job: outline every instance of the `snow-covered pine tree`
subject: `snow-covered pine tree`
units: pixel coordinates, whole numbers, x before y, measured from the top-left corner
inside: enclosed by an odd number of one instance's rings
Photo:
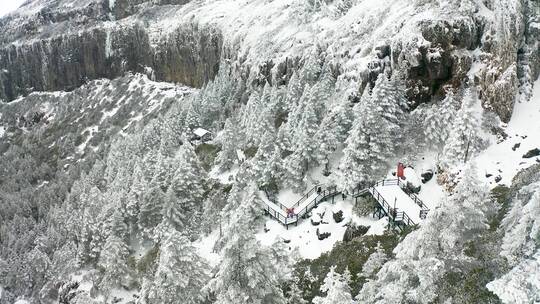
[[[318,47],[312,47],[310,50],[308,55],[301,70],[302,76],[305,80],[311,83],[316,81],[319,77],[322,72],[323,63],[323,59],[321,57],[320,51]],[[315,2],[319,3],[319,0],[306,0],[309,2]]]
[[[261,146],[267,138],[264,136],[270,136],[271,133],[275,133],[274,123],[275,119],[274,109],[274,105],[270,99],[270,95],[268,97],[267,103],[262,103],[261,106],[260,112],[257,112],[257,121],[252,125],[253,129],[249,130],[248,138],[250,138],[249,142],[255,147]]]
[[[286,295],[287,297],[287,304],[308,304],[308,301],[303,298],[303,291],[299,286],[299,280],[296,276],[294,280],[294,281],[291,282],[289,286],[289,290],[288,290]]]
[[[362,267],[362,276],[367,278],[371,278],[376,275],[376,274],[382,266],[388,259],[387,255],[379,242],[375,248],[375,250],[369,257]]]
[[[82,206],[84,206],[82,220],[81,230],[80,235],[81,245],[79,248],[79,252],[80,260],[84,263],[92,263],[96,261],[99,256],[99,253],[105,240],[102,229],[103,224],[100,220],[100,215],[103,205],[103,199],[101,191],[95,186],[89,189],[89,193],[81,195]]]
[[[133,173],[132,171],[131,178],[132,182],[130,186],[129,192],[126,197],[126,212],[125,216],[129,227],[129,231],[133,233],[138,229],[137,223],[140,210],[140,204],[142,201],[143,193],[145,193],[147,189],[147,182],[144,176],[143,170],[140,163],[140,160],[137,158],[134,162]]]
[[[305,85],[303,92],[300,97],[298,102],[295,105],[291,106],[291,110],[288,116],[287,124],[288,132],[292,133],[291,137],[295,137],[298,130],[298,126],[300,125],[303,115],[303,113],[308,104],[312,101],[312,91],[310,85]],[[297,146],[293,146],[294,149]],[[294,145],[294,140],[293,143]]]
[[[319,126],[319,122],[317,116],[317,108],[320,101],[311,97],[308,92],[308,96],[304,98],[306,103],[300,116],[300,120],[295,127],[293,140],[295,148],[292,154],[286,158],[284,163],[285,177],[288,183],[298,190],[303,189],[303,178],[309,168],[309,164],[316,162],[315,152],[318,144],[314,142],[315,135]]]
[[[242,202],[239,209],[234,210],[235,214],[231,218],[231,223],[225,233],[226,241],[223,251],[223,259],[216,276],[208,283],[208,288],[216,297],[215,304],[250,304],[254,303],[277,304],[286,304],[285,298],[279,286],[281,281],[279,274],[280,261],[276,260],[276,253],[273,248],[264,247],[257,241],[254,235],[256,213],[261,209],[258,205],[257,190],[256,185],[251,185],[245,198]]]
[[[177,162],[178,166],[177,170],[174,172],[171,185],[165,196],[165,202],[163,212],[163,225],[168,226],[179,231],[190,231],[195,227],[199,217],[204,195],[204,171],[200,165],[192,145],[186,140],[181,147],[180,156]]]
[[[255,155],[251,161],[252,165],[251,169],[258,185],[262,187],[268,186],[277,176],[280,165],[280,159],[276,152],[275,137],[272,130],[268,130],[261,138],[261,143]]]
[[[324,117],[315,136],[315,141],[319,144],[316,157],[318,162],[326,167],[328,166],[329,156],[335,151],[336,151],[339,145],[345,142],[352,125],[353,113],[352,109],[348,106],[348,101],[345,100],[330,110]]]
[[[257,141],[258,139],[254,137],[256,128],[259,124],[259,115],[263,112],[264,106],[261,99],[259,92],[255,91],[251,93],[251,94],[246,105],[242,108],[241,127],[245,130],[246,142],[246,147],[256,147],[258,142]]]
[[[156,181],[152,180],[147,191],[143,195],[142,199],[140,203],[140,211],[138,217],[138,223],[139,231],[141,231],[145,237],[150,238],[154,237],[154,228],[161,222],[162,218],[162,212],[165,199],[164,194],[160,186]]]
[[[296,70],[292,75],[287,86],[287,91],[284,104],[287,108],[285,110],[288,112],[292,111],[295,108],[304,92],[304,88],[305,84]]]
[[[174,229],[167,232],[160,246],[160,253],[156,272],[152,283],[145,286],[141,293],[142,297],[141,302],[146,303],[179,303],[192,304],[203,303],[204,297],[201,291],[208,279],[208,267],[202,258],[198,255],[194,246],[192,246],[188,238]]]
[[[350,274],[347,268],[344,273],[340,274],[335,271],[335,266],[332,266],[326,277],[322,286],[321,287],[321,291],[326,294],[324,297],[316,297],[312,300],[314,304],[334,304],[338,303],[343,304],[350,304],[355,303],[353,299],[351,294],[351,290],[349,286],[350,280]]]
[[[404,109],[406,105],[406,100],[404,94],[404,88],[400,79],[394,75],[390,80],[383,74],[380,74],[371,96],[365,91],[360,102],[353,110],[357,118],[353,123],[349,136],[346,141],[346,146],[342,160],[339,167],[342,189],[347,190],[352,190],[360,183],[369,181],[382,175],[388,166],[388,160],[396,157],[403,148],[399,147],[402,139],[401,131],[405,120]]]
[[[231,116],[226,120],[225,125],[223,129],[216,140],[218,141],[221,146],[221,150],[219,151],[215,160],[215,163],[222,172],[229,169],[233,166],[236,161],[237,157],[236,150],[240,147],[244,146],[243,140],[244,138],[243,133],[243,129],[240,128],[239,122],[236,116]]]
[[[343,190],[348,191],[352,190],[357,187],[359,182],[368,181],[372,172],[369,168],[370,162],[380,162],[385,161],[377,155],[372,155],[370,149],[370,134],[365,131],[363,118],[369,122],[375,119],[373,113],[368,110],[370,101],[369,96],[363,99],[362,103],[356,104],[353,110],[355,114],[356,118],[353,123],[349,136],[345,142],[346,146],[344,150],[344,154],[338,168],[338,172],[340,180],[339,183]],[[365,117],[361,117],[360,113],[365,113]]]
[[[480,141],[478,137],[480,126],[480,118],[475,111],[475,107],[477,103],[477,99],[475,93],[471,89],[467,89],[464,94],[461,106],[457,112],[445,147],[443,153],[444,154],[443,159],[444,164],[449,165],[466,162],[477,149]]]
[[[451,128],[453,125],[453,121],[456,115],[455,100],[453,93],[449,91],[444,99],[440,102],[426,110],[426,114],[424,126],[424,134],[428,142],[428,146],[432,147],[441,152],[448,138]]]
[[[127,265],[127,260],[129,253],[129,248],[123,239],[114,234],[111,234],[106,241],[98,261],[98,269],[104,274],[99,285],[100,289],[107,293],[110,289],[120,287],[127,283],[129,276],[129,269]]]
[[[454,190],[449,203],[445,204],[445,211],[449,214],[453,215],[449,223],[445,224],[448,230],[454,233],[443,234],[439,242],[445,245],[449,248],[458,249],[467,241],[479,235],[484,230],[488,228],[487,221],[487,217],[494,214],[496,208],[490,195],[489,189],[478,178],[477,168],[474,163],[464,169],[463,177]]]
[[[290,131],[288,130],[290,130],[288,122],[285,122],[279,127],[276,138],[276,142],[277,148],[278,146],[281,151],[285,151],[289,152],[293,150],[292,145],[292,138],[291,140],[292,135]]]
[[[407,100],[405,96],[405,88],[404,83],[399,73],[396,72],[388,79],[384,73],[379,75],[371,96],[375,106],[375,110],[379,116],[385,120],[380,120],[382,129],[376,137],[376,142],[380,144],[381,150],[387,147],[385,152],[389,155],[396,154],[393,149],[404,150],[400,147],[403,137],[402,130],[407,122],[405,118],[405,109],[407,109]]]

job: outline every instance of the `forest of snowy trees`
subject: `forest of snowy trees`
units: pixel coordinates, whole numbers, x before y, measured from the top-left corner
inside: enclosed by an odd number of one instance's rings
[[[530,0],[444,1],[295,1],[285,4],[279,1],[90,1],[82,7],[79,1],[31,0],[21,12],[0,21],[0,92],[0,304],[54,303],[69,304],[127,303],[138,304],[309,304],[414,303],[539,303],[540,157],[519,148],[535,139],[539,129],[537,102],[518,113],[522,126],[511,120],[513,107],[522,107],[535,92],[533,75],[537,75],[539,4]],[[354,192],[396,175],[395,166],[399,162],[429,178],[401,189],[410,197],[433,200],[426,219],[398,230],[389,216],[377,220],[374,211],[379,201],[369,195],[353,197]],[[320,188],[337,190],[325,207],[295,218],[297,226],[283,226],[262,209],[284,198],[305,201]],[[297,246],[305,246],[317,252],[307,259]],[[193,132],[200,127],[209,133],[203,140]]]
[[[410,111],[404,95],[404,85],[399,73],[381,73],[372,88],[367,88],[355,104],[345,88],[346,84],[336,78],[332,71],[332,60],[315,51],[306,61],[303,68],[293,73],[287,85],[279,86],[266,83],[258,89],[248,89],[244,81],[230,81],[224,72],[199,92],[180,102],[173,102],[168,109],[146,123],[134,125],[126,135],[112,140],[107,155],[91,155],[84,163],[92,167],[69,170],[67,174],[81,174],[68,189],[60,179],[45,188],[51,191],[56,188],[57,198],[45,198],[48,207],[18,204],[2,209],[2,246],[15,251],[2,252],[4,262],[1,284],[8,293],[47,297],[55,288],[69,283],[69,274],[78,269],[87,269],[98,290],[107,300],[114,290],[140,288],[139,303],[176,303],[180,297],[185,304],[212,301],[220,303],[286,303],[280,285],[291,279],[282,270],[291,266],[275,247],[265,248],[258,245],[252,234],[260,227],[262,214],[258,190],[292,188],[301,193],[305,188],[310,169],[321,166],[328,172],[335,172],[335,184],[346,192],[361,184],[368,184],[383,176],[395,159],[414,156],[424,146],[438,150],[442,166],[474,153],[481,144],[478,132],[478,120],[469,110],[475,102],[473,91],[467,90],[464,96],[456,96],[450,91],[440,103]],[[28,183],[34,174],[44,179],[55,170],[35,171],[32,164],[16,164],[11,161],[19,148],[14,144],[2,156],[2,163],[10,163],[14,171],[24,167],[35,172],[27,175],[10,173],[10,167],[4,167],[3,177],[11,177],[12,183],[2,183],[2,201],[9,201],[10,196],[21,196],[21,182],[12,179],[17,175]],[[347,287],[348,274],[330,270],[320,291],[327,296],[314,299],[314,303],[332,303],[353,297]],[[214,250],[221,252],[223,260],[214,271],[195,251],[192,243],[201,235],[218,229],[223,233]],[[192,141],[191,130],[201,126],[217,134],[212,144],[218,148],[211,163],[201,163],[204,144]],[[232,185],[224,185],[209,176],[209,167],[225,172],[235,166],[238,171]],[[331,168],[330,160],[336,152],[342,150],[343,156],[338,166]],[[88,294],[75,294],[72,303],[89,303]],[[243,151],[249,157],[242,164],[237,161],[237,150]],[[141,260],[134,260],[135,251],[147,252]],[[26,212],[12,210],[26,206],[31,209]],[[33,161],[22,159],[17,157],[18,162]],[[440,124],[444,120],[453,124]]]

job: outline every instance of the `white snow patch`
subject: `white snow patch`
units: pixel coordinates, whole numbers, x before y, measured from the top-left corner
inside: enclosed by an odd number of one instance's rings
[[[230,184],[234,182],[234,179],[239,169],[239,167],[235,165],[229,170],[220,173],[218,169],[217,168],[213,168],[210,172],[209,174],[211,178],[217,179],[223,184]]]
[[[76,148],[77,152],[81,154],[85,152],[84,151],[88,143],[92,138],[94,135],[94,134],[98,132],[98,126],[94,126],[86,128],[80,133],[83,134],[88,131],[89,133],[84,142],[82,143]]]
[[[113,303],[119,303],[117,304],[128,303],[132,303],[138,299],[134,296],[138,294],[139,293],[135,290],[129,290],[115,288],[115,289],[111,290],[109,298],[113,299]]]
[[[210,234],[206,236],[202,237],[193,244],[197,250],[198,254],[202,257],[208,262],[211,267],[214,267],[218,265],[221,259],[220,254],[214,251],[214,247],[216,243],[219,238],[219,229],[217,229]]]
[[[4,136],[5,132],[5,127],[4,126],[0,126],[0,138]]]
[[[114,116],[118,111],[121,105],[118,105],[112,109],[108,111],[102,111],[103,114],[101,120],[100,119],[100,124],[104,122],[103,121],[110,117]]]
[[[528,167],[540,161],[540,157],[524,158],[522,156],[531,149],[540,148],[540,80],[537,80],[534,85],[532,98],[528,101],[516,102],[514,106],[514,111],[512,117],[505,130],[508,135],[507,139],[499,143],[494,143],[479,155],[475,160],[479,170],[480,179],[485,181],[490,187],[494,187],[499,184],[510,185],[513,178],[519,171]],[[501,180],[497,183],[494,178],[500,176]],[[490,178],[485,176],[491,174]]]

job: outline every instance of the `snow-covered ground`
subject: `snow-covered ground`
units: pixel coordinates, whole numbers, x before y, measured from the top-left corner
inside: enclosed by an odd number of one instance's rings
[[[520,204],[511,210],[505,219],[506,225],[505,235],[503,241],[501,255],[506,257],[513,264],[512,269],[501,277],[487,284],[487,288],[494,293],[505,303],[540,303],[540,253],[538,246],[530,245],[539,231],[538,220],[540,201],[538,197],[538,186],[533,184],[529,186],[534,194],[528,202],[515,199],[514,204]],[[491,147],[478,157],[477,162],[484,170],[501,170],[500,174],[502,178],[501,183],[509,185],[511,180],[518,171],[540,161],[540,157],[535,157],[528,159],[521,158],[523,154],[533,148],[540,148],[540,95],[540,79],[536,81],[530,101],[515,104],[513,117],[507,127],[508,139]],[[510,149],[519,142],[521,146],[514,151]],[[494,182],[489,179],[489,185],[494,186]]]
[[[510,185],[513,178],[519,171],[532,165],[540,161],[540,157],[523,158],[523,155],[530,150],[536,148],[540,148],[540,80],[537,80],[534,86],[532,98],[527,102],[515,102],[513,115],[505,130],[508,135],[507,139],[499,143],[495,143],[485,150],[475,159],[479,170],[480,179],[485,181],[492,187],[501,184]],[[494,179],[500,175],[501,180],[497,183]],[[490,173],[491,177],[487,177]]]
[[[233,183],[235,177],[239,169],[240,168],[236,165],[231,168],[231,169],[224,172],[219,172],[219,169],[216,167],[212,169],[209,173],[210,177],[218,180],[223,184],[229,184]]]
[[[260,231],[256,236],[259,241],[264,245],[271,246],[277,241],[290,241],[286,244],[288,251],[292,252],[298,250],[300,257],[308,259],[314,259],[318,257],[323,253],[330,251],[333,247],[335,243],[342,240],[347,227],[346,224],[352,222],[358,225],[370,226],[369,234],[382,234],[387,222],[385,219],[377,220],[367,217],[359,217],[353,214],[353,200],[347,200],[344,201],[336,197],[335,203],[327,202],[323,202],[316,208],[311,211],[312,215],[311,219],[318,220],[322,219],[321,225],[313,226],[310,219],[300,221],[297,226],[289,226],[288,230],[281,224],[274,219],[268,219],[265,225],[267,231]],[[344,220],[337,224],[333,218],[333,212],[341,211],[343,210]],[[329,232],[332,234],[326,239],[320,241],[316,233],[317,228],[321,233]]]

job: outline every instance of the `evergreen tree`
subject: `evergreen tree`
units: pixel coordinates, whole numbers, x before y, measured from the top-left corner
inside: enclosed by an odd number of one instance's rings
[[[251,186],[247,196],[234,216],[233,221],[228,228],[226,234],[228,238],[223,251],[223,258],[220,268],[214,278],[209,282],[208,287],[215,295],[217,304],[250,304],[254,303],[269,304],[284,304],[286,301],[280,288],[279,265],[276,260],[276,254],[273,249],[261,246],[254,236],[253,213],[260,209],[256,204],[256,187]]]
[[[173,169],[172,168],[172,162],[170,158],[160,149],[159,153],[157,155],[157,161],[155,165],[152,179],[160,186],[163,191],[166,191],[171,181]]]
[[[290,288],[287,293],[287,304],[308,304],[308,301],[303,298],[303,291],[299,286],[299,280],[296,276],[294,280],[295,281],[292,281],[289,287],[291,287]]]
[[[187,237],[175,230],[170,230],[161,244],[160,253],[157,269],[152,283],[141,291],[142,297],[146,303],[178,303],[179,301],[186,304],[191,304],[202,303],[204,299],[201,291],[208,279],[208,268],[203,259],[199,256]]]
[[[424,131],[425,136],[428,141],[429,146],[433,147],[442,152],[445,143],[448,139],[453,121],[456,115],[454,96],[452,92],[448,92],[444,100],[428,109],[425,120]]]
[[[161,188],[158,183],[152,180],[150,184],[147,192],[143,194],[142,200],[140,206],[140,211],[138,217],[138,222],[139,230],[142,231],[146,238],[150,238],[154,236],[154,228],[161,222],[162,218],[162,212],[165,200],[164,195]]]
[[[129,277],[129,270],[127,264],[127,258],[129,254],[129,250],[127,244],[119,237],[113,234],[111,234],[106,241],[100,256],[98,263],[98,269],[100,269],[103,274],[99,287],[106,292],[112,288],[119,287],[126,283]]]
[[[480,117],[477,116],[475,112],[475,106],[477,102],[476,97],[470,89],[467,89],[464,95],[461,107],[456,114],[446,145],[444,148],[444,162],[448,165],[466,161],[466,158],[470,159],[470,157],[477,149],[480,141],[478,131],[480,128]]]
[[[300,77],[298,72],[294,71],[292,75],[287,86],[287,92],[285,98],[284,105],[286,106],[285,111],[289,112],[295,108],[304,92],[304,87],[305,85],[303,81]]]
[[[371,278],[375,276],[384,263],[388,260],[388,258],[384,250],[379,242],[376,247],[374,252],[372,253],[364,264],[362,268],[362,275],[367,278]]]
[[[342,189],[352,190],[360,183],[369,181],[382,175],[388,166],[388,160],[396,157],[403,148],[399,147],[403,139],[401,134],[405,118],[404,111],[406,104],[403,85],[396,75],[389,80],[381,73],[370,97],[365,90],[360,104],[355,105],[354,111],[357,118],[354,122],[348,138],[347,139],[343,157],[339,167]]]
[[[322,121],[315,136],[315,140],[318,144],[317,161],[325,166],[326,170],[329,170],[328,165],[330,155],[335,151],[336,151],[339,145],[345,142],[352,125],[353,115],[353,111],[348,105],[348,101],[346,102],[342,102],[328,112]]]
[[[215,163],[222,172],[229,169],[233,166],[237,159],[237,154],[236,150],[244,145],[242,140],[243,136],[243,131],[239,127],[239,122],[236,116],[231,116],[226,120],[224,128],[217,139],[221,146],[221,150],[219,151],[215,160]]]
[[[312,300],[314,304],[333,304],[337,303],[344,304],[350,304],[354,303],[349,285],[350,281],[350,272],[346,269],[343,275],[335,272],[335,266],[332,266],[324,281],[323,285],[321,287],[321,291],[327,295],[324,297],[316,297]]]
[[[275,138],[271,131],[267,131],[261,138],[261,145],[257,151],[257,152],[251,161],[252,165],[251,170],[252,170],[258,185],[264,187],[269,185],[278,176],[280,167],[280,160],[279,152],[276,152]]]
[[[187,141],[181,146],[180,156],[178,162],[178,167],[174,174],[171,185],[165,196],[165,203],[163,211],[163,224],[179,231],[184,231],[189,234],[197,225],[203,200],[204,191],[204,171],[200,165],[197,157],[191,144]]]

